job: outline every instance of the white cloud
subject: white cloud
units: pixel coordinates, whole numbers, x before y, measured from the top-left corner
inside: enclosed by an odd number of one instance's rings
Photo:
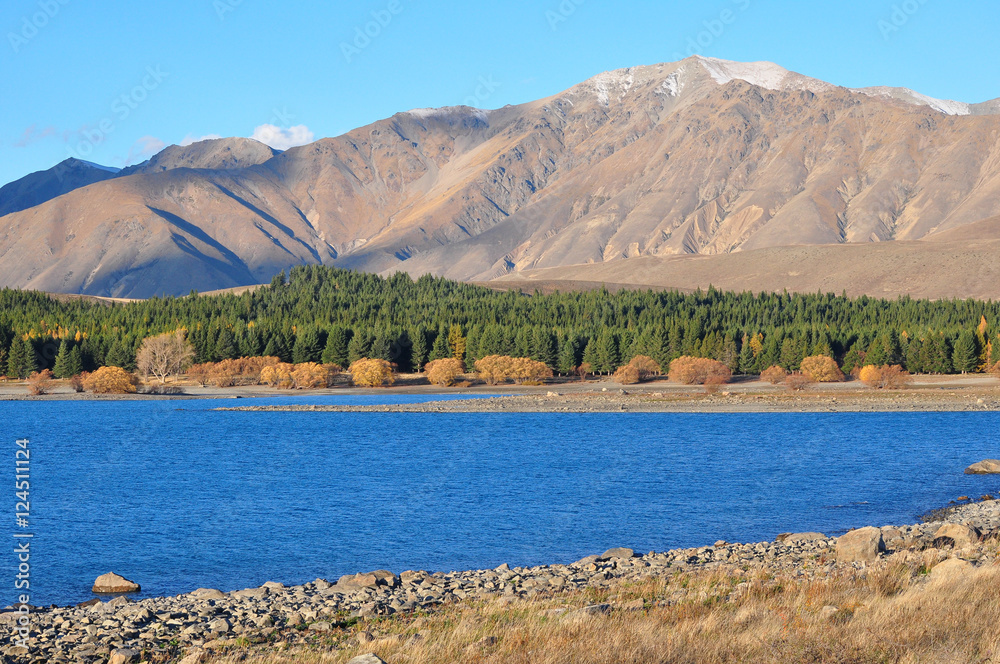
[[[188,133],[180,143],[180,146],[187,146],[200,141],[216,139],[222,138],[222,136],[215,134],[210,134],[202,136],[196,136]]]
[[[265,124],[257,127],[252,134],[251,138],[278,150],[285,150],[292,147],[308,144],[314,141],[314,134],[304,125],[298,125],[287,128],[283,128],[270,124]]]
[[[161,140],[152,136],[144,136],[136,141],[130,149],[128,155],[125,160],[124,164],[129,165],[143,161],[162,150],[167,145]]]

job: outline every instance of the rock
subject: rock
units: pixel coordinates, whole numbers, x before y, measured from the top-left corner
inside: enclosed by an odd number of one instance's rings
[[[606,559],[629,559],[635,556],[635,551],[629,548],[620,547],[618,548],[613,548],[606,551],[601,555],[601,558]]]
[[[1000,460],[992,459],[988,459],[974,464],[965,469],[965,474],[1000,474]]]
[[[375,588],[378,584],[378,578],[372,573],[361,573],[352,575],[345,575],[339,578],[336,585],[341,587],[362,588]]]
[[[980,535],[979,531],[963,524],[946,523],[937,530],[934,534],[934,541],[938,542],[940,538],[949,538],[953,543],[956,548],[963,548],[978,542]]]
[[[376,570],[376,571],[369,573],[374,576],[378,585],[384,585],[390,588],[396,588],[399,584],[399,579],[393,572],[386,570]]]
[[[836,540],[836,557],[838,562],[871,562],[876,560],[879,553],[884,552],[886,548],[880,529],[873,527],[866,527],[848,532]]]
[[[935,580],[946,579],[957,577],[969,571],[973,568],[972,564],[966,561],[956,558],[951,558],[934,566],[931,570],[930,577]]]
[[[215,589],[200,588],[188,594],[191,596],[198,599],[207,600],[213,600],[223,599],[227,596],[222,591]]]
[[[348,661],[347,664],[387,664],[386,662],[373,653],[358,656]]]
[[[332,623],[325,621],[321,621],[313,623],[309,626],[312,630],[316,631],[325,632],[331,631],[332,627]]]
[[[641,598],[624,603],[621,608],[625,611],[641,611],[645,609],[645,600]]]
[[[189,652],[178,664],[200,664],[206,659],[206,652],[200,649]]]
[[[109,573],[99,576],[95,581],[92,588],[92,592],[102,594],[109,594],[137,592],[141,590],[141,586],[117,574],[109,572]]]
[[[566,614],[566,618],[571,619],[578,619],[587,618],[605,615],[611,613],[611,604],[596,604],[572,611]]]
[[[286,586],[283,583],[270,581],[265,583],[260,587],[275,590],[285,589]]]
[[[827,539],[826,535],[816,532],[804,532],[802,533],[784,533],[777,536],[775,541],[782,543],[798,543],[805,542],[822,541]]]
[[[571,564],[577,567],[584,567],[595,563],[601,560],[601,556],[595,555],[590,555],[579,560]]]
[[[128,649],[117,649],[112,651],[107,664],[131,664],[139,661],[140,653],[138,650]]]
[[[818,613],[819,617],[824,620],[828,620],[832,618],[837,614],[838,610],[837,606],[827,605],[821,608]]]

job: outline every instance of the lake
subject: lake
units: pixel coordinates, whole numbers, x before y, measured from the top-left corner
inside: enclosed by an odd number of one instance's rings
[[[851,527],[915,522],[920,514],[959,496],[997,492],[1000,478],[962,474],[969,463],[998,456],[998,413],[828,414],[613,414],[214,412],[213,407],[235,405],[233,400],[0,402],[0,424],[7,458],[8,542],[16,531],[31,532],[32,604],[70,604],[91,598],[90,585],[98,575],[112,570],[143,585],[142,595],[171,595],[209,586],[228,591],[277,580],[289,585],[373,569],[440,571],[569,562],[614,546],[628,546],[642,552],[731,541],[763,541],[785,531],[821,531],[835,536]],[[15,438],[31,438],[31,517],[26,531],[14,525]],[[252,400],[252,403],[358,404],[426,401],[428,397],[293,397]],[[0,559],[2,604],[15,602],[13,544]]]

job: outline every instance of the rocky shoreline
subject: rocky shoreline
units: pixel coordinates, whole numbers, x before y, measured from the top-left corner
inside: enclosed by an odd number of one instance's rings
[[[678,412],[686,413],[769,412],[981,412],[1000,410],[1000,395],[986,394],[971,396],[910,391],[892,392],[828,392],[792,394],[729,392],[706,394],[636,391],[616,388],[612,390],[593,392],[562,393],[551,391],[546,394],[495,396],[404,404],[370,405],[284,405],[221,407],[217,411],[258,412],[418,413],[645,413]]]
[[[0,618],[7,632],[0,636],[0,651],[9,661],[20,662],[180,662],[197,664],[213,653],[256,644],[302,644],[337,629],[389,615],[436,610],[441,605],[494,598],[533,599],[664,576],[728,566],[810,578],[861,568],[875,560],[894,556],[919,560],[933,576],[997,564],[1000,533],[1000,501],[986,500],[933,513],[934,520],[918,524],[858,529],[836,539],[817,533],[784,534],[770,542],[736,544],[718,541],[714,545],[638,555],[629,549],[614,549],[567,564],[442,573],[408,571],[397,574],[384,570],[341,577],[335,584],[322,579],[291,588],[275,581],[253,588],[225,593],[214,589],[199,589],[183,595],[133,601],[122,595],[106,602],[95,600],[73,607],[31,608],[30,650],[16,645],[16,624],[22,614],[9,608]],[[362,629],[351,637],[353,646],[363,645],[373,636]],[[611,610],[607,606],[566,608],[566,613]]]

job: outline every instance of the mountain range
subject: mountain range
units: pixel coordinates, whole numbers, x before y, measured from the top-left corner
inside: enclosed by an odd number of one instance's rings
[[[490,111],[463,107],[410,110],[344,134],[280,152],[250,139],[219,139],[167,148],[145,163],[119,171],[73,159],[0,188],[0,285],[116,297],[180,294],[260,283],[293,264],[321,263],[375,272],[426,274],[512,286],[547,284],[565,288],[594,281],[656,287],[799,290],[933,297],[1000,297],[1000,138],[1000,99],[978,104],[935,99],[901,88],[846,89],[766,63],[738,63],[696,56],[679,62],[606,72],[549,98]]]

